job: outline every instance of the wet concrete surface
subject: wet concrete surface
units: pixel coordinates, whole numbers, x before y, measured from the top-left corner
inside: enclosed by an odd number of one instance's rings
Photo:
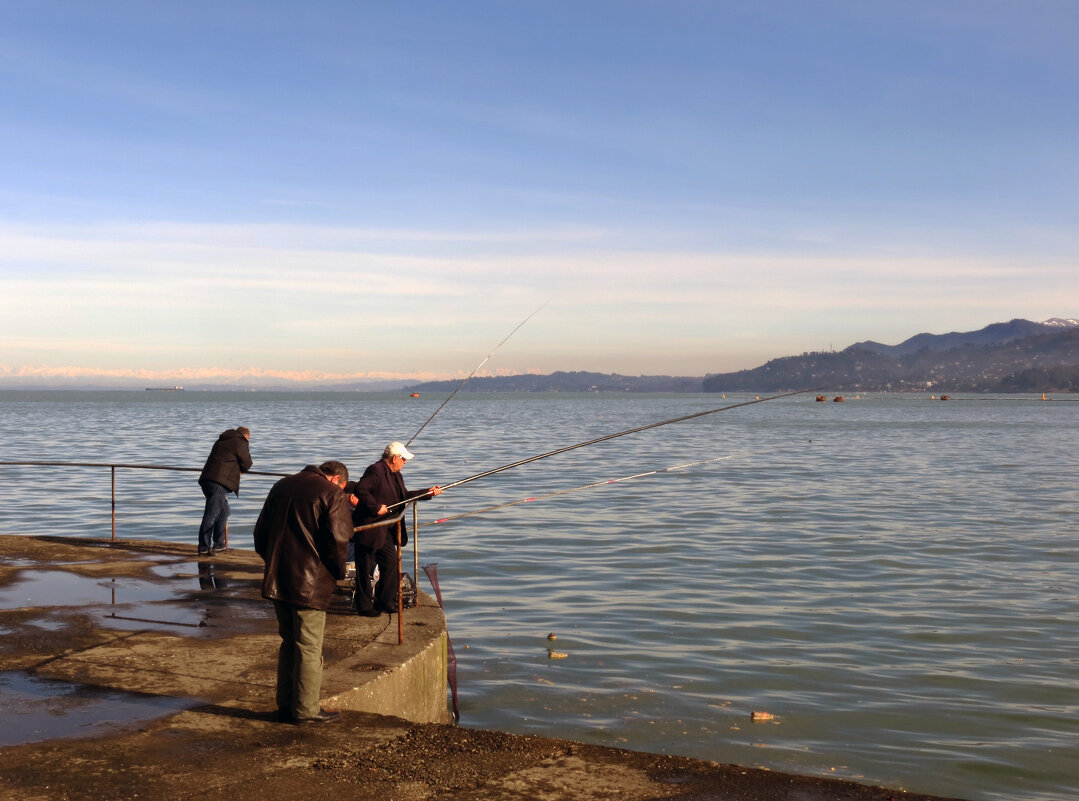
[[[23,671],[0,672],[0,702],[2,706],[0,733],[0,747],[77,736],[81,737],[112,734],[117,729],[139,722],[147,722],[192,706],[191,700],[140,695],[70,682],[42,678]]]
[[[272,609],[258,594],[262,565],[252,552],[233,552],[202,561],[187,545],[0,536],[0,696],[9,693],[0,713],[0,731],[18,731],[47,716],[84,718],[90,726],[71,732],[43,731],[41,737],[1,740],[0,800],[205,799],[209,801],[279,801],[309,798],[489,801],[627,799],[846,801],[932,798],[889,789],[569,742],[347,711],[336,722],[299,727],[276,722],[273,698],[277,638]],[[372,667],[393,671],[385,655],[399,652],[377,646],[392,618],[361,618],[336,612],[329,617],[326,650],[327,670],[345,664],[362,673],[365,653]],[[405,635],[419,638],[440,611],[416,609],[418,627]],[[53,579],[65,583],[63,590],[49,591]]]
[[[0,537],[0,678],[0,727],[5,745],[19,742],[16,732],[25,731],[28,741],[36,730],[64,736],[62,720],[72,720],[71,734],[85,733],[79,719],[88,704],[86,688],[96,688],[97,715],[117,726],[163,715],[162,698],[179,699],[182,707],[244,695],[272,699],[276,674],[277,626],[271,605],[260,597],[261,562],[253,552],[231,551],[211,559],[199,557],[192,547],[167,543],[122,543],[64,538]],[[333,672],[336,666],[359,655],[382,653],[391,618],[362,619],[348,613],[348,594],[336,595],[325,646],[328,682],[338,692],[347,692],[354,682]],[[416,628],[432,617],[444,629],[441,611],[430,607],[411,614],[413,642],[427,636]],[[32,703],[38,683],[48,680],[54,690],[47,705]],[[173,711],[178,705],[170,702],[163,711]]]

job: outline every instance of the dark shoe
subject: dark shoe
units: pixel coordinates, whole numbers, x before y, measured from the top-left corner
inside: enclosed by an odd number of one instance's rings
[[[364,610],[356,609],[356,614],[360,616],[369,617],[379,617],[384,613],[378,609],[366,609]]]
[[[205,556],[212,555],[212,551],[200,547],[198,550],[198,555]]]
[[[377,604],[376,609],[382,612],[389,614],[395,614],[398,610],[397,605],[389,606],[382,604]]]
[[[212,555],[222,554],[228,552],[232,550],[229,546],[223,546],[219,547],[215,546],[213,550],[209,553]]]
[[[300,718],[295,718],[291,721],[296,725],[305,725],[317,723],[331,722],[340,719],[341,713],[336,710],[329,710],[320,708],[319,712],[315,716]]]

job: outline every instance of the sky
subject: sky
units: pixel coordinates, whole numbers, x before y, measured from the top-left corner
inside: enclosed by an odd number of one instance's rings
[[[694,376],[751,368],[772,358],[847,346],[867,338],[893,345],[915,334],[973,330],[997,321],[1079,316],[1079,47],[1079,4],[1071,0],[610,0],[341,1],[205,0],[4,0],[0,5],[0,381],[29,376],[136,376],[173,383],[205,377],[261,376],[426,379],[465,376],[490,354],[479,375],[565,370]]]

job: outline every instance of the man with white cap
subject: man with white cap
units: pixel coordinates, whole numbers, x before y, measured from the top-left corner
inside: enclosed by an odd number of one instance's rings
[[[396,611],[398,606],[398,566],[396,524],[367,529],[354,535],[357,581],[355,603],[357,614],[374,617],[386,612]],[[401,512],[400,507],[388,508],[404,501],[425,499],[441,494],[443,490],[437,485],[425,490],[410,492],[406,489],[400,471],[413,456],[401,442],[393,441],[385,448],[381,459],[368,467],[352,491],[358,502],[353,512],[353,525],[360,526],[375,522],[381,517]],[[370,579],[377,564],[381,577],[377,588],[373,593]],[[407,531],[403,518],[400,522],[402,546],[407,543]]]

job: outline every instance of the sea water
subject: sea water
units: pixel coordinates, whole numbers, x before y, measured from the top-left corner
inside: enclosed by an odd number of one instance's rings
[[[850,396],[842,404],[802,395],[746,405],[600,442],[464,483],[419,506],[419,564],[436,563],[458,668],[462,725],[544,735],[973,799],[1079,799],[1079,560],[1076,547],[1078,402],[1067,396],[955,396],[950,400],[914,394]],[[199,468],[220,430],[249,426],[256,471],[288,473],[327,459],[343,460],[357,477],[391,439],[410,439],[445,398],[359,393],[0,392],[0,461],[110,462]],[[534,456],[658,422],[755,400],[755,395],[505,395],[461,393],[420,433],[404,475],[410,490],[458,481]],[[111,472],[95,467],[0,467],[0,533],[110,536]],[[117,537],[194,542],[203,503],[195,472],[116,469]],[[230,544],[244,548],[272,477],[248,475],[231,503]]]

